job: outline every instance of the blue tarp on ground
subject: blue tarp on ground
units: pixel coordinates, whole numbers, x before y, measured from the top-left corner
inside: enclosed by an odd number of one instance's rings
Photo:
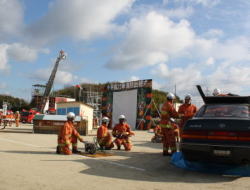
[[[241,176],[250,176],[250,166],[248,165],[243,166],[233,165],[214,164],[212,163],[192,162],[188,161],[184,159],[181,152],[177,152],[173,154],[171,158],[171,163],[176,166],[180,168],[196,171],[208,173],[212,173],[224,175]]]

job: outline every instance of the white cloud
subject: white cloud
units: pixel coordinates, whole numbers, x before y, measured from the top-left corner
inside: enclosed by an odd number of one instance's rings
[[[80,83],[98,83],[87,78],[81,77],[83,78],[80,78],[79,82],[80,80]]]
[[[162,4],[165,5],[167,5],[168,4],[168,0],[162,0]]]
[[[141,79],[137,76],[131,76],[129,80],[130,81],[136,81]]]
[[[192,14],[193,16],[194,10],[192,7],[182,7],[180,8],[172,9],[168,9],[165,13],[165,15],[169,17],[170,18],[179,18],[179,19],[183,18],[187,18],[191,16]]]
[[[192,64],[189,65],[185,67],[179,67],[171,68],[171,69],[165,64],[159,64],[156,68],[156,70],[152,73],[161,78],[166,79],[163,81],[168,81],[161,87],[167,89],[167,91],[173,91],[175,85],[177,85],[178,91],[182,94],[192,90],[196,84],[202,81],[202,76],[201,72],[197,67],[196,65]]]
[[[207,65],[213,65],[214,63],[215,62],[213,57],[210,57],[210,59],[209,57],[205,63]]]
[[[210,29],[201,36],[204,36],[206,38],[215,38],[223,36],[224,32],[222,30],[218,29]]]
[[[12,35],[16,35],[21,32],[23,25],[23,8],[19,0],[0,0],[0,39],[4,39],[7,37],[11,37]]]
[[[118,47],[118,52],[115,52],[115,56],[111,59],[107,65],[109,68],[118,69],[122,68],[131,69],[135,69],[151,65],[167,62],[169,58],[169,55],[174,55],[179,52],[183,50],[191,45],[193,41],[194,33],[189,24],[186,20],[182,20],[178,23],[175,23],[170,20],[162,15],[155,12],[151,12],[146,15],[139,18],[134,18],[129,22],[128,27],[128,32],[126,37],[123,43],[119,49]]]
[[[0,44],[0,70],[6,70],[8,67],[7,62],[8,64],[8,57],[7,53],[8,45],[6,44]]]
[[[152,88],[154,89],[161,90],[162,90],[163,86],[163,85],[155,80],[153,80]]]
[[[77,81],[78,80],[78,76],[76,76],[70,72],[61,70],[58,70],[56,74],[56,76],[54,82],[56,84],[61,84],[65,85],[73,83]],[[48,81],[52,71],[52,68],[48,69],[40,69],[36,71],[32,74],[30,76],[31,79],[35,79],[37,81],[41,81],[45,83]]]
[[[13,43],[15,44],[11,44],[8,49],[8,56],[14,60],[16,61],[25,62],[31,62],[37,59],[37,56],[38,50],[24,45],[17,43]]]
[[[48,43],[55,40],[62,38],[70,38],[84,40],[92,39],[92,38],[108,34],[113,29],[117,26],[113,23],[112,23],[115,18],[124,11],[126,11],[132,4],[134,0],[107,0],[103,1],[95,0],[57,0],[51,5],[47,14],[28,28],[28,34],[32,36],[32,40],[42,44]]]
[[[9,61],[13,60],[19,62],[31,62],[36,60],[37,58],[37,54],[41,52],[42,53],[47,53],[49,52],[48,49],[39,49],[31,47],[29,47],[23,44],[18,43],[15,43],[11,44],[0,44],[0,70],[7,70],[10,68]]]
[[[4,82],[0,82],[0,89],[5,89],[7,86],[8,85]]]
[[[249,39],[245,37],[237,37],[232,39],[221,42],[215,39],[209,40],[202,38],[196,38],[194,42],[193,47],[188,50],[193,56],[200,57],[211,57],[211,56],[215,59],[223,60],[229,62],[249,61],[250,60],[249,47]],[[194,52],[196,53],[191,53]]]
[[[223,92],[227,93],[229,92],[238,94],[246,92],[245,91],[245,89],[248,89],[248,96],[250,92],[248,88],[250,84],[250,79],[249,81],[250,75],[250,66],[234,64],[231,64],[227,62],[224,63],[220,64],[217,68],[211,75],[207,76],[207,85],[212,88],[210,89],[216,88],[220,88]]]
[[[220,0],[175,0],[175,2],[183,2],[191,4],[199,4],[207,7],[211,7],[215,6],[220,3]]]
[[[173,91],[176,84],[177,89],[177,93],[179,96],[183,96],[187,93],[190,93],[196,96],[199,94],[195,86],[199,84],[203,87],[203,90],[209,89],[210,94],[214,88],[218,88],[222,90],[223,93],[231,93],[245,95],[249,95],[250,93],[249,89],[250,83],[250,65],[240,64],[235,64],[228,62],[222,62],[224,63],[217,64],[213,71],[208,73],[207,72],[208,67],[203,64],[191,64],[186,66],[169,68],[166,64],[161,64],[157,65],[156,70],[152,73],[157,77],[161,78],[162,83],[156,84],[162,89],[168,91]]]

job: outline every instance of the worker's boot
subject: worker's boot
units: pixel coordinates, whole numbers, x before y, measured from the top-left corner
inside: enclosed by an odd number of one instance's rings
[[[121,146],[117,146],[117,150],[120,150],[121,148]]]
[[[57,145],[56,152],[58,154],[62,153],[61,152],[61,148],[58,146]]]
[[[163,151],[163,156],[170,156],[172,155],[167,152],[169,151]]]
[[[72,151],[72,153],[77,154],[83,153],[76,148],[73,148]]]

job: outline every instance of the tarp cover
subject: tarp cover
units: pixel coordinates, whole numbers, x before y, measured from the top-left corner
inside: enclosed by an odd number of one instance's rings
[[[36,114],[33,120],[42,120],[57,121],[67,121],[67,116],[65,115],[50,115],[40,114]],[[81,119],[81,117],[80,116],[76,116],[74,121],[80,121]],[[87,118],[82,118],[85,119]]]
[[[137,89],[133,90],[124,91],[114,92],[113,95],[113,115],[112,120],[113,124],[119,123],[118,122],[118,118],[121,114],[126,116],[127,122],[131,127],[133,129],[135,129],[137,113]]]
[[[250,166],[248,165],[243,166],[235,165],[229,165],[219,164],[209,163],[195,162],[191,162],[184,159],[182,153],[180,152],[175,152],[171,158],[171,163],[176,166],[180,168],[196,171],[208,173],[212,173],[224,175],[239,176],[250,176]]]

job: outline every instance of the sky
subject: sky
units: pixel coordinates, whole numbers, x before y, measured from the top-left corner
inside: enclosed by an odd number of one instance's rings
[[[55,90],[67,86],[79,84],[84,82],[101,83],[116,81],[124,82],[134,80],[153,79],[153,88],[170,92],[176,91],[181,98],[186,94],[190,94],[194,97],[198,96],[195,85],[200,84],[206,92],[212,92],[213,88],[218,88],[225,93],[229,92],[237,94],[250,95],[250,0],[244,0],[112,0],[45,0],[41,1],[31,0],[0,0],[0,93],[31,100],[32,84],[46,84],[60,50],[64,50],[68,57],[60,63],[54,86]]]

